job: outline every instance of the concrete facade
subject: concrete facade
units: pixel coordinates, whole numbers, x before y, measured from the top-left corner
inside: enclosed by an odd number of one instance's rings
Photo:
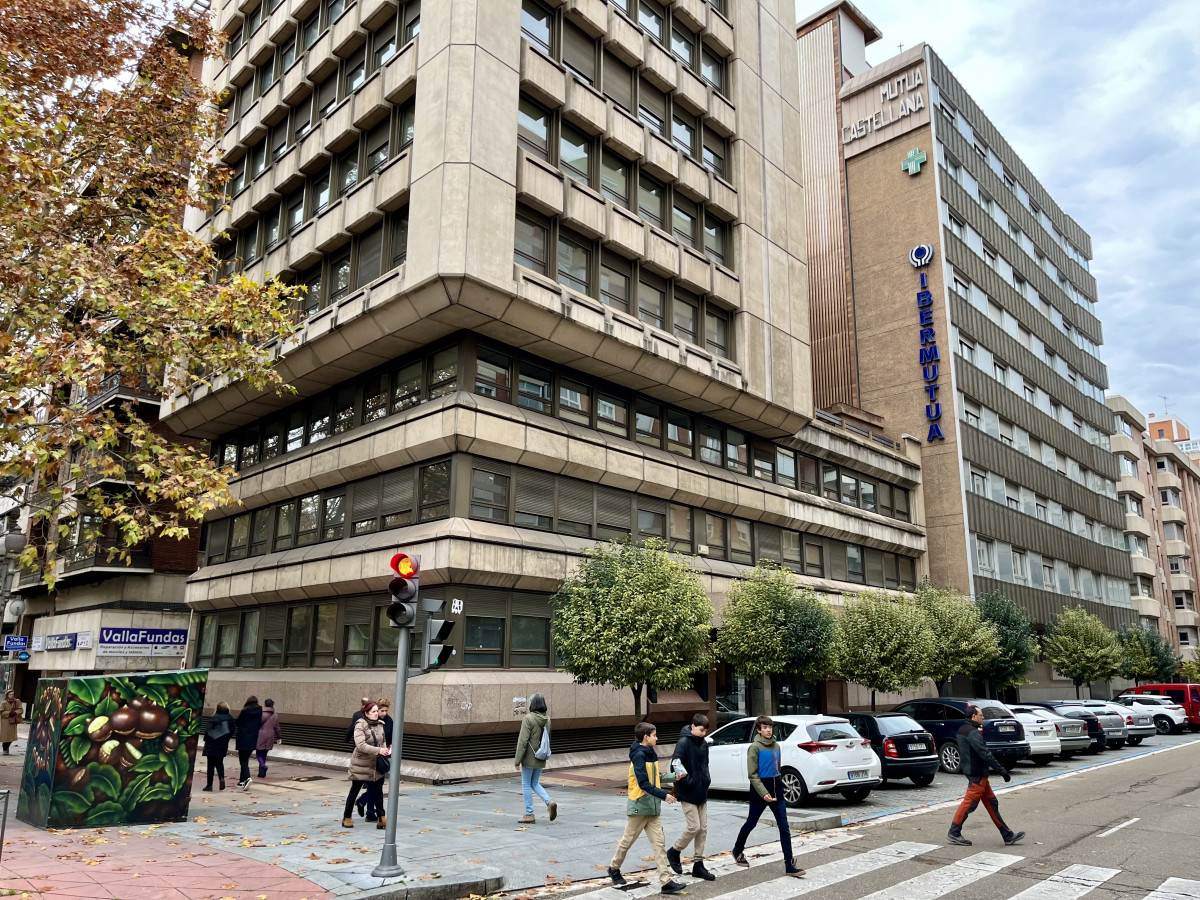
[[[214,513],[206,528],[204,565],[188,583],[187,602],[202,620],[193,662],[213,667],[209,696],[238,704],[243,693],[275,698],[289,743],[340,744],[342,723],[363,695],[390,694],[396,635],[383,623],[389,556],[399,548],[422,555],[422,592],[464,606],[450,639],[458,651],[444,671],[410,679],[405,756],[435,762],[511,755],[514,698],[545,692],[564,750],[625,743],[633,712],[628,694],[574,683],[554,666],[548,598],[597,539],[661,536],[694,560],[718,609],[730,582],[758,558],[778,559],[837,604],[843,591],[914,583],[925,573],[919,455],[912,444],[837,417],[815,418],[811,376],[806,233],[797,63],[788,0],[659,3],[493,0],[414,3],[285,1],[266,14],[233,2],[213,6],[218,27],[234,36],[228,58],[209,67],[205,78],[229,92],[231,115],[220,151],[236,172],[228,209],[189,224],[231,232],[219,255],[254,279],[272,273],[308,288],[298,332],[269,348],[296,395],[275,398],[229,382],[171,402],[168,420],[239,471],[233,487],[242,507]],[[660,698],[653,715],[669,723],[714,705],[722,680],[700,676],[695,690]]]

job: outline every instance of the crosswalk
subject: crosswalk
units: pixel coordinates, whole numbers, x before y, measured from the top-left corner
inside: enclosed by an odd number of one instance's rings
[[[779,877],[748,887],[707,895],[712,900],[791,900],[820,892],[862,876],[884,872],[896,865],[942,849],[939,844],[900,841],[811,867],[804,878]],[[1018,866],[1026,857],[1009,853],[979,852],[861,896],[859,900],[936,900]],[[1080,900],[1116,877],[1122,870],[1088,865],[1073,865],[1040,877],[1038,882],[1012,895],[1008,900]],[[1200,900],[1200,881],[1171,877],[1162,882],[1159,887],[1147,893],[1122,885],[1118,889],[1127,900]],[[858,840],[858,834],[823,832],[796,841],[793,855],[803,863],[803,856]],[[659,887],[651,871],[648,883],[624,890],[606,887],[584,894],[581,900],[619,900],[659,896]],[[752,867],[771,865],[774,869],[783,861],[780,850],[746,854]],[[719,877],[714,887],[719,887],[722,877],[740,869],[729,861],[708,866]],[[1021,877],[1031,877],[1029,866],[1020,870]]]

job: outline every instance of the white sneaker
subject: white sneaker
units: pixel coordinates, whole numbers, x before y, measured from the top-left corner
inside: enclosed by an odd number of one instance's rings
[[[241,785],[243,791],[248,791],[251,783],[251,778],[247,778]]]

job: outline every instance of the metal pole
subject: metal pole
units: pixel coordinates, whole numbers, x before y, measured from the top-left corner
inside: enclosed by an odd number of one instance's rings
[[[372,870],[372,877],[385,878],[397,877],[405,873],[397,861],[396,846],[396,819],[398,807],[398,790],[400,774],[405,707],[404,709],[412,629],[412,625],[400,629],[397,663],[396,688],[394,708],[397,714],[393,717],[393,742],[390,757],[391,761],[390,780],[386,811],[387,822],[385,833],[385,843],[382,850],[380,863]]]

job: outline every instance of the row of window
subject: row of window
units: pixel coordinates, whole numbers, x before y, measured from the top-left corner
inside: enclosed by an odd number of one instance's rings
[[[1074,597],[1127,606],[1129,602],[1129,586],[1125,581],[1059,560],[1050,559],[1035,551],[984,538],[973,534],[971,538],[975,546],[975,573],[987,577]]]
[[[461,389],[501,401],[755,478],[905,521],[910,519],[909,498],[905,489],[799,453],[731,427],[589,377],[497,345],[476,344],[472,335],[460,343],[404,358],[399,365],[372,373],[298,404],[279,415],[214,442],[212,452],[222,464],[240,470]]]

